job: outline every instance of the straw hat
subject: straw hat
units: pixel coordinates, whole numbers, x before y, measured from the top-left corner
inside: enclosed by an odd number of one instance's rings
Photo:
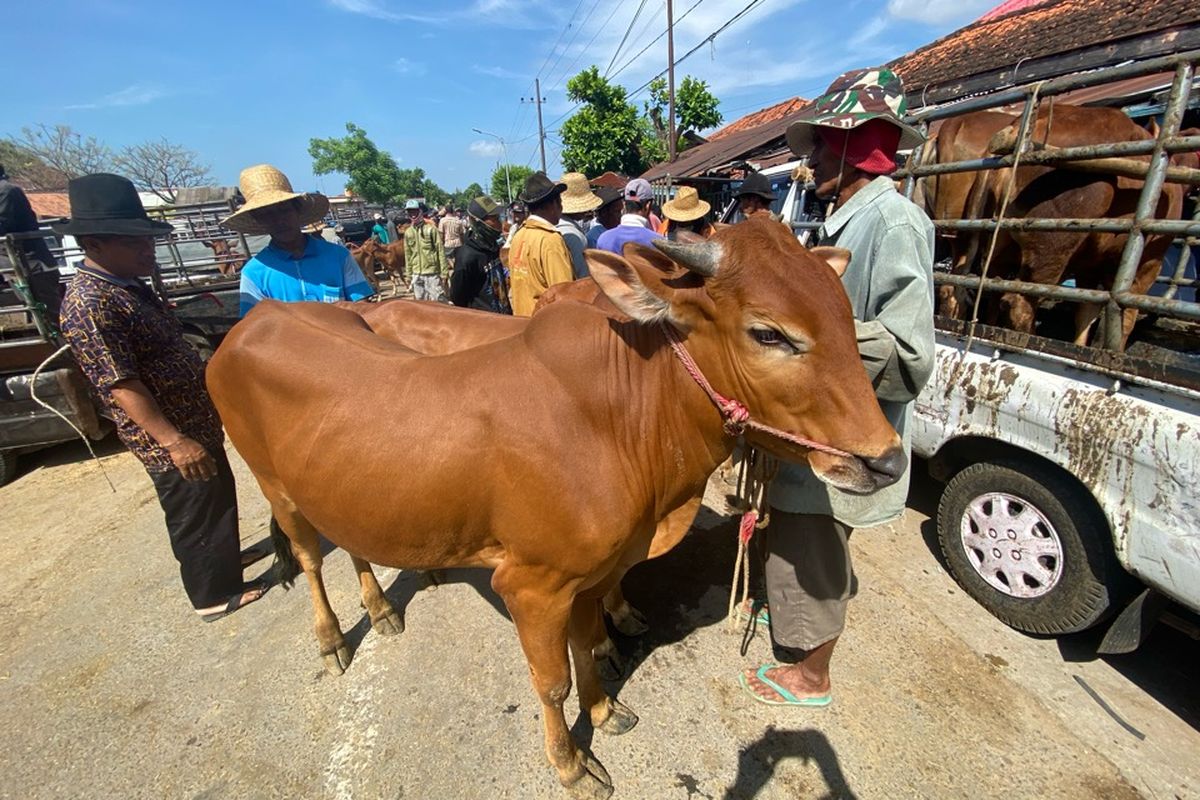
[[[563,213],[568,214],[579,214],[593,211],[602,205],[601,199],[591,191],[586,176],[578,172],[565,173],[559,181],[567,186],[566,191],[562,193]]]
[[[667,218],[676,222],[690,222],[703,217],[709,213],[711,206],[708,202],[700,200],[697,190],[690,186],[681,186],[673,200],[666,203],[662,206],[663,213]]]
[[[223,224],[231,229],[247,234],[265,234],[269,233],[253,216],[254,211],[273,205],[295,199],[300,199],[299,221],[302,227],[323,219],[329,208],[329,201],[324,195],[315,193],[296,193],[285,175],[275,167],[264,164],[243,169],[239,179],[239,187],[247,201],[238,211],[224,220]]]

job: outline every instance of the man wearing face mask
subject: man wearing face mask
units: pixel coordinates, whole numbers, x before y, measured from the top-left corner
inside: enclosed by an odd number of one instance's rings
[[[507,280],[500,258],[500,243],[502,236],[502,224],[500,218],[500,206],[487,195],[473,198],[468,208],[468,222],[462,245],[456,250],[454,270],[451,277],[451,298],[454,305],[507,314],[513,313],[508,301]]]
[[[445,285],[449,279],[450,269],[441,235],[436,224],[425,215],[425,210],[417,199],[411,199],[406,202],[405,208],[410,224],[404,233],[405,265],[414,299],[446,302]]]
[[[819,232],[819,244],[847,249],[852,257],[841,278],[853,309],[860,353],[884,414],[900,435],[906,455],[910,453],[912,403],[932,372],[934,357],[932,258],[935,228],[920,209],[898,193],[889,175],[896,169],[896,150],[913,148],[923,140],[919,132],[901,121],[906,106],[900,78],[887,69],[853,71],[838,78],[787,132],[789,147],[799,155],[808,155],[819,197],[831,201],[833,209]],[[903,513],[909,482],[908,472],[896,483],[868,496],[852,496],[818,481],[806,464],[782,464],[770,492],[770,522],[759,543],[764,551],[768,606],[742,609],[768,625],[780,664],[745,670],[739,679],[754,699],[773,705],[824,706],[831,701],[830,661],[845,624],[847,603],[858,590],[847,541],[853,529],[885,524]]]

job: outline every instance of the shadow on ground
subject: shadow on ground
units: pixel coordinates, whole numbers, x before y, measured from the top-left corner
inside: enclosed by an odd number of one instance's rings
[[[815,762],[828,789],[820,793],[814,792],[805,796],[819,800],[852,800],[857,797],[848,784],[833,746],[824,734],[815,729],[781,730],[769,725],[760,738],[740,751],[737,775],[734,782],[722,796],[722,800],[752,800],[771,782],[779,765],[789,759],[798,759],[805,763]]]

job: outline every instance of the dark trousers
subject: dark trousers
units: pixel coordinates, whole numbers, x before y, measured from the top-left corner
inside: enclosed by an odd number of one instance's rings
[[[243,589],[237,502],[234,478],[224,450],[218,450],[212,454],[217,464],[217,476],[207,481],[186,481],[177,469],[159,473],[150,473],[162,507],[174,556],[179,563],[183,586],[194,608],[207,608],[224,603]]]

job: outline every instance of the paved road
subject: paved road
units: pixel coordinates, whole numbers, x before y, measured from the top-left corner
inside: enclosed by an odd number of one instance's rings
[[[407,632],[391,639],[369,632],[347,556],[334,551],[325,568],[331,600],[356,651],[351,669],[339,679],[325,676],[315,652],[307,591],[274,589],[260,602],[212,626],[199,623],[186,606],[150,482],[132,458],[109,447],[103,462],[117,487],[114,494],[77,444],[33,456],[24,475],[0,492],[1,597],[0,798],[565,798],[542,758],[538,709],[511,624],[481,571],[453,571],[437,591],[422,591],[415,575],[380,569],[381,581],[406,618]],[[1160,631],[1134,656],[1098,661],[1087,655],[1095,636],[1041,641],[1009,631],[976,606],[947,576],[927,544],[933,485],[925,478],[902,522],[853,537],[861,588],[835,666],[835,703],[825,710],[774,709],[754,703],[735,685],[739,669],[771,658],[761,634],[743,658],[723,622],[733,552],[733,522],[708,508],[678,550],[631,573],[626,592],[647,614],[654,630],[640,641],[619,640],[633,669],[616,690],[642,719],[633,732],[615,739],[575,726],[615,779],[617,798],[1010,798],[1200,798],[1200,701],[1195,690],[1200,647],[1171,630]],[[266,507],[236,455],[245,543],[262,538]],[[1082,677],[1144,740],[1118,725],[1074,678]],[[381,501],[402,501],[402,491],[381,489]]]

